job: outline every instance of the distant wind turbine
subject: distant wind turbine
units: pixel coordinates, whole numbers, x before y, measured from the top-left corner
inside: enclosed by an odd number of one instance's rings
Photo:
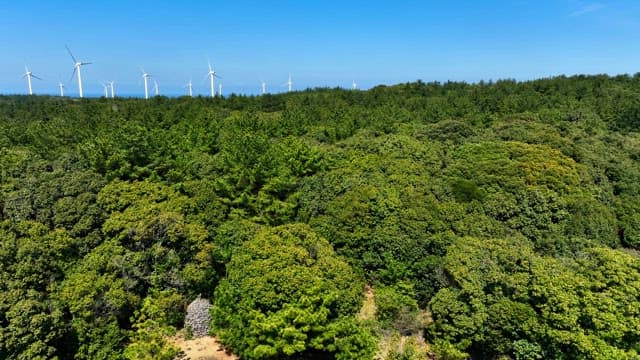
[[[157,81],[154,78],[154,88],[155,96],[159,96],[159,89]]]
[[[215,71],[212,67],[210,62],[208,59],[208,66],[209,70],[208,72],[205,76],[205,78],[208,76],[210,80],[210,88],[211,98],[215,97],[214,77],[215,78],[216,77],[221,79],[221,77],[217,75],[216,75]]]
[[[266,94],[266,82],[263,80],[261,80],[261,93],[262,95]]]
[[[115,95],[114,84],[115,82],[112,80],[108,83],[110,88],[111,94],[111,95],[112,100],[115,96],[114,93]]]
[[[222,89],[222,83],[219,83],[219,89],[218,93],[221,98],[223,96]]]
[[[352,90],[356,90],[357,88],[357,84],[354,79],[352,82]]]
[[[102,82],[100,83],[103,87],[104,93],[104,97],[107,98],[108,98],[108,92],[109,86],[106,84]]]
[[[33,74],[29,69],[27,65],[25,65],[25,73],[22,77],[26,77],[28,82],[28,87],[29,95],[33,95],[32,88],[32,78],[36,78],[37,79],[42,80],[42,79],[34,75]]]
[[[60,92],[60,97],[64,97],[64,91],[65,85],[61,82],[59,82],[58,85]]]
[[[82,98],[83,96],[82,80],[81,75],[81,66],[91,64],[91,62],[83,62],[76,60],[76,59],[68,47],[65,45],[66,48],[74,63],[74,70],[72,74],[71,79],[77,73],[78,84],[79,90],[79,97]]]
[[[185,87],[188,88],[188,95],[191,97],[193,97],[192,88],[192,80],[191,78]]]
[[[142,77],[144,81],[144,85],[145,99],[148,99],[148,78],[152,76],[146,72],[143,68],[140,68],[142,72]]]
[[[292,84],[293,86],[291,74],[289,74],[288,81],[282,85],[284,86],[288,86],[288,92],[291,92],[292,90]]]

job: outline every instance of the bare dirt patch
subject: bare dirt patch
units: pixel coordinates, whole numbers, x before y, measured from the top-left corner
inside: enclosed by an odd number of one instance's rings
[[[169,340],[181,349],[182,353],[175,359],[186,360],[236,360],[240,359],[236,355],[227,353],[221,343],[214,337],[208,336],[187,340],[180,334],[179,334]]]

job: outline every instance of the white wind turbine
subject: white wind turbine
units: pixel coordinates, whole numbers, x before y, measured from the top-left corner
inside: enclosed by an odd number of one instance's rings
[[[288,81],[282,85],[284,86],[288,86],[288,92],[291,92],[292,90],[292,84],[293,86],[291,74],[289,74]]]
[[[141,69],[142,73],[142,77],[144,81],[144,87],[145,95],[145,99],[148,99],[148,78],[152,76],[146,72],[142,67]]]
[[[154,90],[155,96],[159,96],[159,89],[157,81],[154,78]]]
[[[354,79],[352,82],[352,90],[356,90],[357,88],[357,84]]]
[[[192,81],[191,78],[185,87],[188,88],[188,95],[191,97],[193,97],[192,88]]]
[[[100,83],[103,87],[104,93],[104,97],[107,98],[108,98],[108,94],[109,86],[106,84],[102,82]]]
[[[59,82],[58,85],[60,92],[60,97],[64,97],[64,91],[65,85],[61,82]]]
[[[34,75],[33,74],[25,64],[25,73],[22,77],[26,77],[28,82],[28,87],[29,95],[33,95],[32,86],[32,78],[36,78],[37,79],[42,80],[42,79]]]
[[[261,93],[262,95],[266,94],[266,82],[263,80],[261,80]]]
[[[74,63],[74,71],[72,74],[71,79],[77,73],[78,84],[79,88],[79,97],[82,98],[83,96],[82,80],[81,75],[81,66],[91,64],[91,62],[85,62],[77,61],[68,47],[65,45],[66,48],[72,59]]]
[[[215,71],[212,67],[209,60],[208,61],[208,66],[209,70],[207,74],[205,76],[206,79],[207,75],[210,79],[210,86],[211,96],[212,98],[215,97],[215,91],[214,82],[214,78],[216,77],[221,79],[215,72]]]
[[[223,96],[222,89],[222,84],[220,81],[219,85],[219,89],[218,93],[221,98]]]
[[[114,84],[115,83],[112,79],[108,84],[109,84],[111,95],[112,100],[115,96],[114,93],[115,95]]]

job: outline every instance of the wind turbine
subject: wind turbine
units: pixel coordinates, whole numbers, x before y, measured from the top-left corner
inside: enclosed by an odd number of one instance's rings
[[[283,85],[283,86],[286,85],[288,86],[288,92],[291,92],[292,90],[292,83],[293,85],[292,81],[291,74],[289,74],[288,81],[284,84]]]
[[[106,84],[102,82],[100,83],[103,87],[104,93],[104,97],[107,98],[108,98],[108,92],[109,86]]]
[[[357,84],[354,79],[352,82],[352,90],[356,90],[357,88]]]
[[[159,89],[157,81],[154,78],[154,88],[155,96],[159,96]]]
[[[64,89],[65,87],[63,83],[61,82],[59,82],[58,85],[60,92],[60,97],[64,97]]]
[[[192,90],[192,81],[191,78],[185,87],[189,88],[188,89],[188,93],[190,97],[193,97]]]
[[[219,85],[219,89],[218,93],[221,98],[223,96],[222,91],[222,84],[220,81]]]
[[[214,82],[214,78],[216,77],[221,79],[215,72],[212,67],[209,60],[208,61],[208,66],[209,70],[207,74],[205,76],[206,79],[207,75],[210,79],[210,86],[211,96],[212,98],[215,97],[215,91]]]
[[[91,62],[85,62],[77,61],[68,47],[65,45],[66,48],[72,59],[74,63],[74,71],[72,74],[71,78],[73,78],[73,74],[77,73],[78,84],[79,88],[79,97],[82,98],[83,96],[82,82],[81,73],[81,66],[91,64]]]
[[[263,80],[261,80],[261,93],[262,95],[266,94],[266,82]]]
[[[32,88],[32,77],[37,79],[42,80],[42,79],[34,75],[33,74],[25,64],[25,74],[22,76],[27,78],[28,84],[29,95],[33,95]]]
[[[108,83],[110,88],[111,94],[111,98],[113,99],[115,95],[113,94],[115,94],[114,85],[115,82],[112,80]]]
[[[148,78],[152,76],[146,72],[142,67],[141,69],[142,73],[142,77],[144,81],[145,99],[148,99]]]

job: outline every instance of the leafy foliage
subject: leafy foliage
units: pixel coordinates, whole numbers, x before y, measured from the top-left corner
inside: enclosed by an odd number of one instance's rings
[[[232,95],[226,98],[78,99],[44,97],[0,96],[0,359],[109,359],[170,357],[174,350],[165,342],[167,334],[182,326],[184,305],[200,294],[214,303],[214,328],[228,346],[246,358],[368,358],[385,330],[418,337],[423,327],[416,314],[433,314],[424,335],[439,358],[587,359],[634,359],[640,349],[638,258],[640,247],[640,79],[640,75],[558,77],[525,82],[433,83],[416,82],[356,91],[321,89],[255,97]],[[377,318],[363,322],[355,318],[365,283],[376,291]],[[426,355],[417,344],[393,340],[388,356],[398,358]]]
[[[637,328],[640,315],[635,309],[639,299],[616,295],[636,293],[640,274],[636,257],[616,249],[592,248],[576,260],[550,258],[536,254],[526,241],[490,240],[481,241],[471,238],[462,238],[451,245],[445,260],[445,269],[450,275],[453,286],[439,291],[429,304],[435,319],[429,334],[434,340],[447,341],[460,351],[466,351],[479,356],[509,355],[515,358],[636,358]]]
[[[334,254],[328,242],[314,234],[307,226],[295,224],[262,230],[252,239],[244,243],[228,264],[227,277],[216,290],[215,301],[212,311],[214,331],[241,356],[247,359],[280,358],[284,356],[311,356],[315,353],[335,353],[338,359],[371,357],[369,335],[356,325],[352,316],[357,311],[362,297],[363,283],[348,265]]]

